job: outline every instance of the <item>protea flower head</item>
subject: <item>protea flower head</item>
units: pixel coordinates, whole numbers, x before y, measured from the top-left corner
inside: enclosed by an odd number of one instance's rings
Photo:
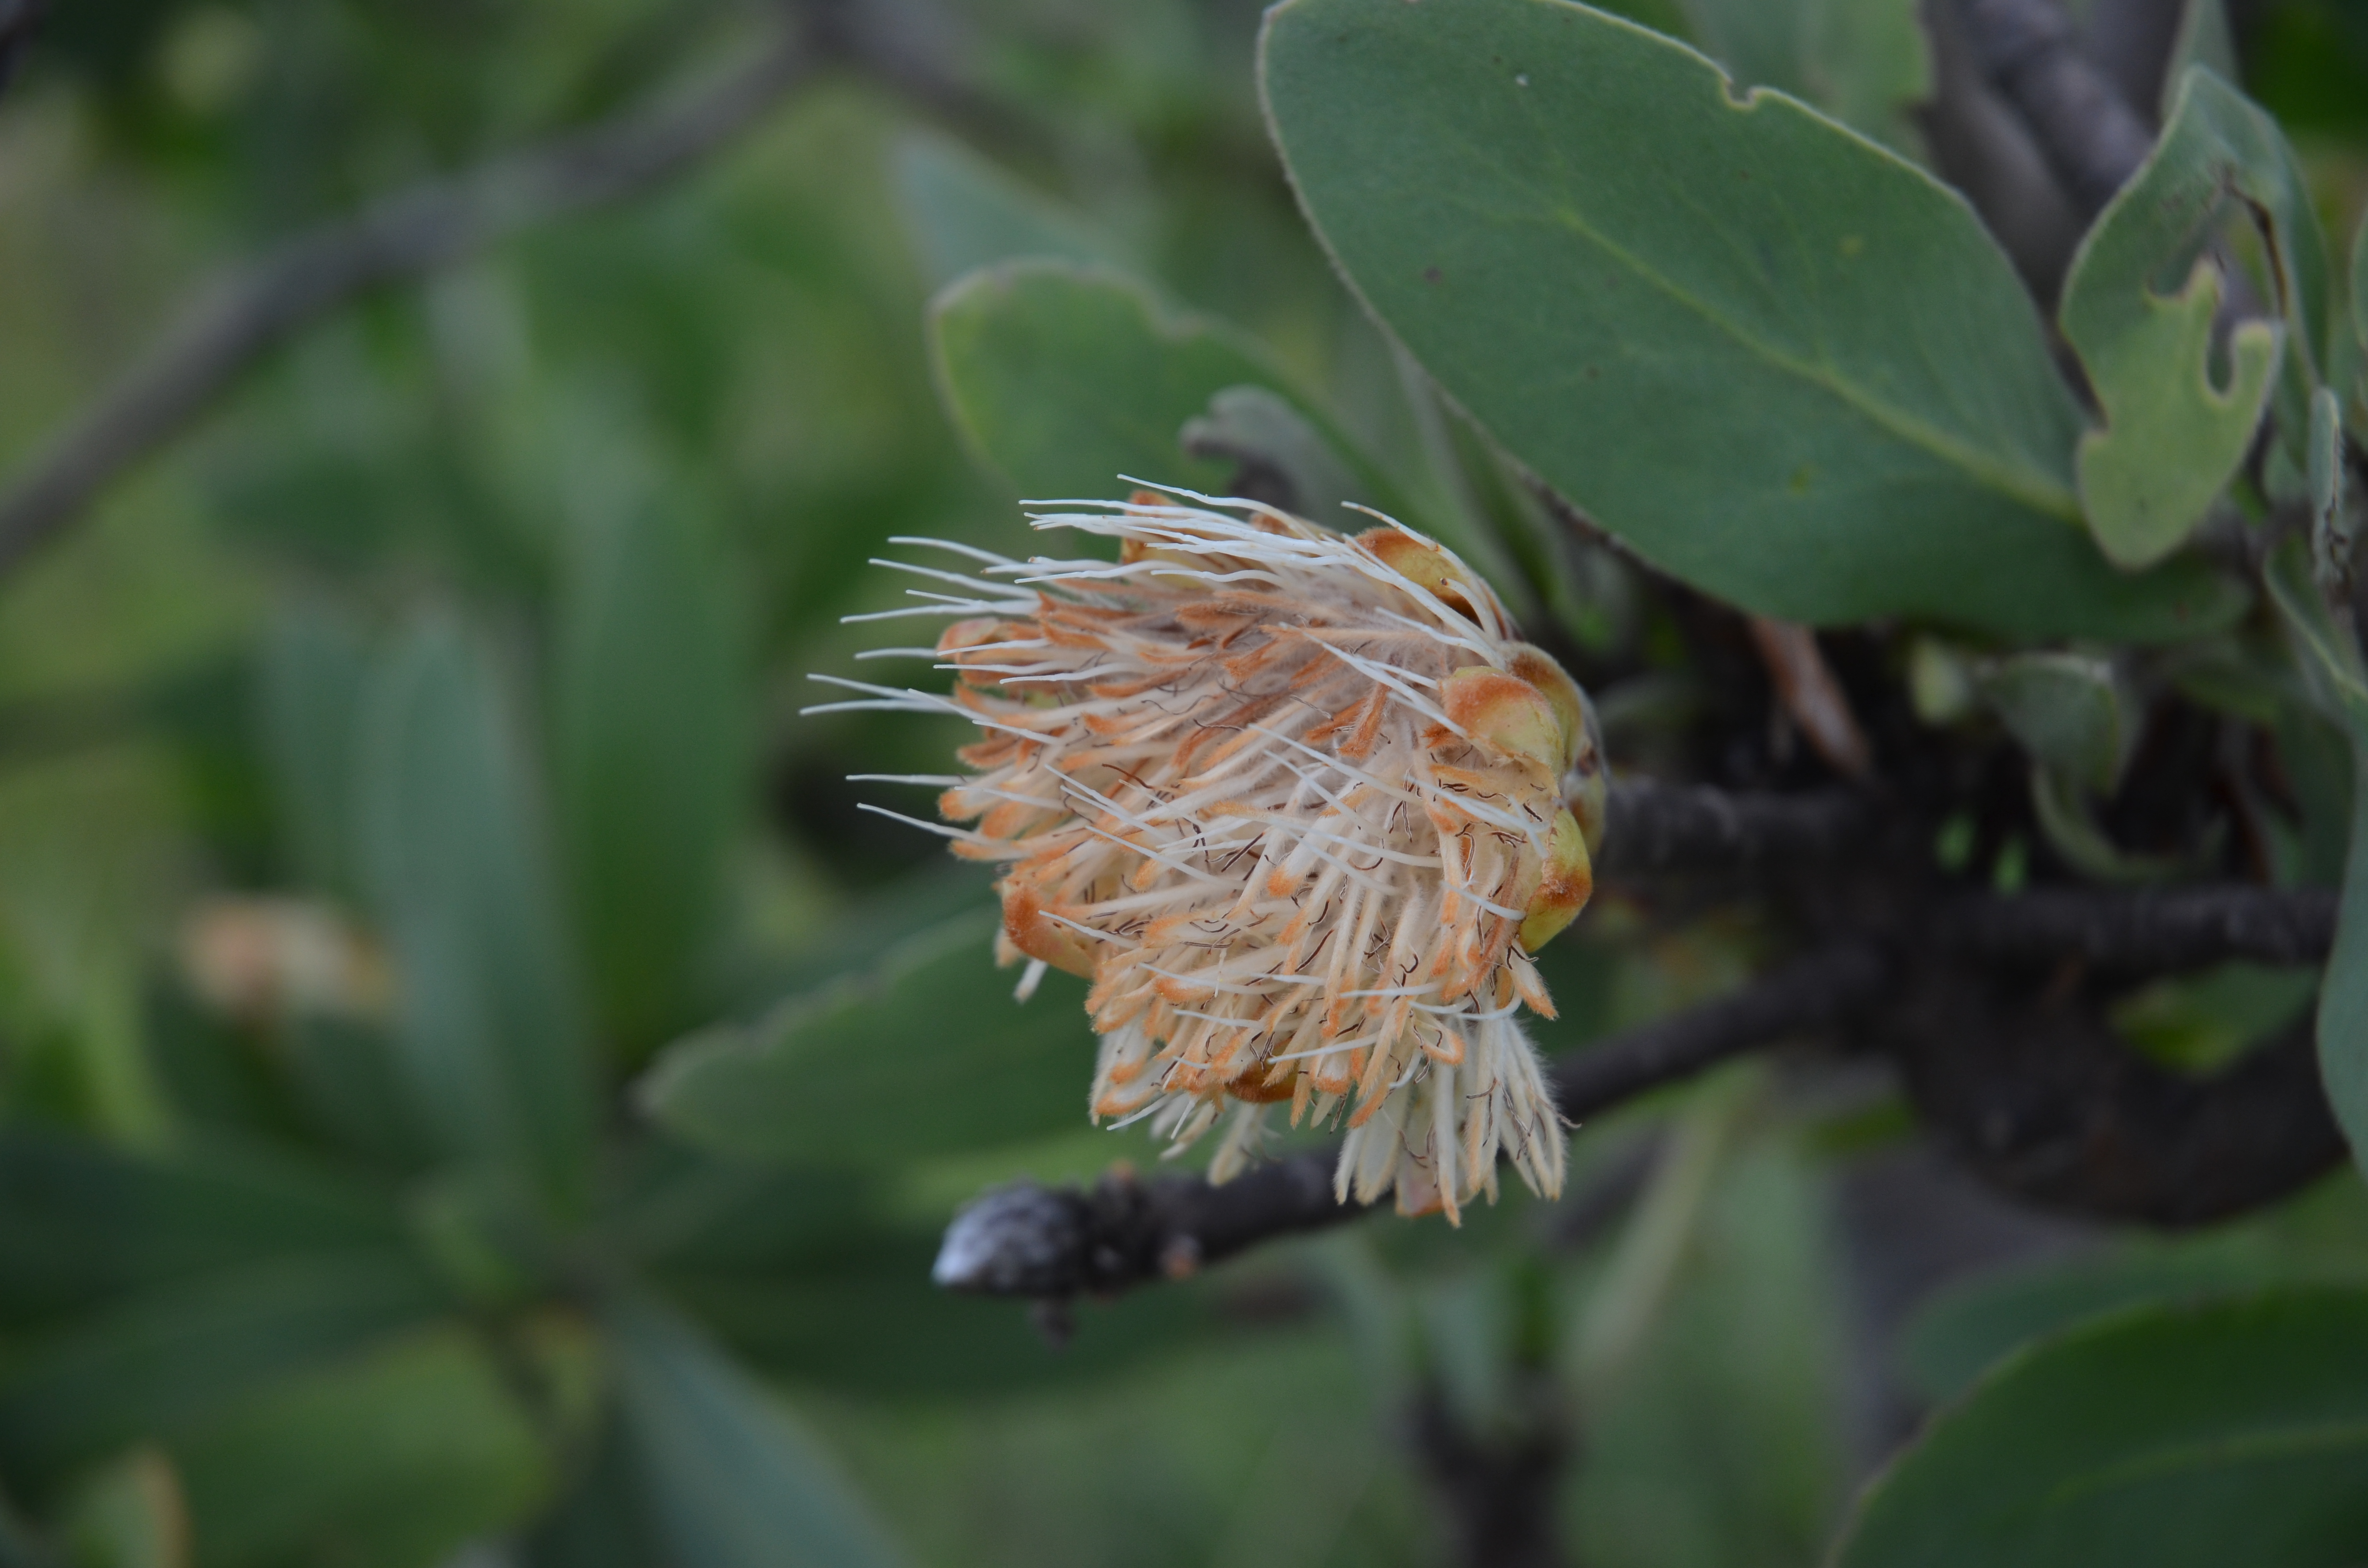
[[[1539,1193],[1559,1192],[1565,1139],[1518,1010],[1554,1011],[1531,956],[1588,902],[1604,789],[1588,700],[1553,659],[1518,640],[1496,595],[1451,551],[1394,522],[1349,536],[1250,503],[1139,491],[1126,503],[1065,503],[1033,524],[1116,538],[1119,560],[1008,560],[959,545],[970,574],[904,567],[956,587],[903,613],[957,615],[933,648],[882,651],[936,657],[957,676],[951,697],[837,680],[864,695],[843,704],[961,713],[983,733],[959,754],[970,775],[896,779],[945,786],[938,805],[957,855],[1003,863],[1001,958],[1029,960],[1023,997],[1049,964],[1093,981],[1087,1005],[1101,1043],[1089,1107],[1096,1119],[1148,1119],[1179,1149],[1224,1124],[1210,1175],[1224,1181],[1256,1153],[1265,1119],[1287,1102],[1290,1120],[1346,1121],[1335,1192],[1369,1203],[1394,1188],[1403,1212],[1447,1211],[1496,1188],[1500,1153]]]

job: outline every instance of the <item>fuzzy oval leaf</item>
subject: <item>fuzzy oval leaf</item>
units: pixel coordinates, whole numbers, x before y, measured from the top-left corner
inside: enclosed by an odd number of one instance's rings
[[[1738,83],[1772,87],[1815,105],[1835,119],[1910,156],[1920,142],[1907,110],[1931,97],[1932,79],[1930,51],[1914,0],[1683,0],[1682,7],[1694,35]]]
[[[1221,488],[1230,471],[1224,462],[1185,458],[1178,434],[1221,390],[1239,384],[1273,385],[1277,378],[1251,344],[1211,322],[1170,313],[1146,290],[1118,273],[1036,259],[1013,262],[976,272],[949,288],[931,306],[931,329],[941,389],[958,425],[982,461],[1026,498],[1088,497],[1116,494],[1125,475],[1210,490]]]
[[[1310,219],[1354,289],[1445,388],[1517,457],[1656,565],[1754,612],[1827,624],[1906,612],[2021,636],[2180,637],[2226,617],[2234,591],[2199,564],[2135,578],[2116,574],[2080,530],[2069,462],[2081,421],[2013,270],[1961,199],[1915,168],[1789,98],[1765,92],[1736,103],[1716,66],[1682,44],[1564,0],[1291,0],[1269,13],[1260,59],[1269,119]]]
[[[2368,441],[2368,211],[2364,211],[2351,241],[2350,282],[2350,317],[2351,331],[2347,338],[2339,335],[2329,347],[2330,379],[2343,397],[2351,431],[2359,438]]]
[[[2224,1295],[2265,1285],[2272,1265],[2225,1253],[2139,1249],[2103,1256],[2046,1262],[1982,1275],[1943,1289],[1916,1312],[1897,1344],[1896,1359],[1909,1387],[1935,1404],[1959,1398],[1987,1371],[2026,1343],[2093,1318],[2149,1302]]]
[[[2239,79],[2237,51],[2226,0],[2184,0],[2168,69],[2163,74],[2157,107],[2157,119],[2167,123],[2172,117],[2189,67],[2204,66],[2226,82]]]
[[[2368,1176],[2368,788],[2355,787],[2352,823],[2337,928],[2322,985],[2317,1024],[2321,1080],[2362,1176]],[[2354,779],[2368,778],[2368,745],[2354,740]]]
[[[991,909],[974,909],[920,930],[869,968],[812,994],[789,999],[751,1027],[727,1025],[696,1034],[670,1048],[643,1085],[643,1103],[661,1122],[692,1142],[739,1157],[873,1165],[1016,1142],[1082,1124],[1094,1049],[1077,980],[1054,972],[1025,1005],[1012,1000],[1017,971],[996,969],[991,947],[998,915]]]
[[[941,287],[975,268],[1019,256],[1055,256],[1083,265],[1128,266],[1130,259],[1117,243],[1084,217],[1026,186],[959,142],[931,132],[909,132],[895,149],[894,172],[900,210],[932,285]]]
[[[1358,499],[1401,517],[1412,516],[1395,491],[1322,409],[1293,387],[1253,340],[1219,322],[1168,311],[1145,287],[1118,272],[1036,258],[1016,261],[974,273],[940,293],[931,309],[931,335],[941,392],[952,415],[979,459],[1019,496],[1033,499],[1110,496],[1124,491],[1123,475],[1205,490],[1224,490],[1235,472],[1233,462],[1187,456],[1181,441],[1186,426],[1205,416],[1218,394],[1255,386],[1275,396],[1323,439],[1355,478]]]
[[[2038,827],[2055,852],[2083,877],[2108,884],[2139,885],[2201,874],[2215,861],[2223,840],[2226,824],[2214,821],[2183,853],[2144,854],[2126,849],[2113,840],[2098,819],[2096,800],[2084,782],[2063,769],[2041,764],[2032,767],[2030,778],[2030,798]]]
[[[1930,1426],[1864,1496],[1837,1560],[1839,1568],[2345,1568],[2368,1557],[2368,1291],[2301,1288],[2203,1305],[2144,1307],[2075,1329],[2010,1359]]]

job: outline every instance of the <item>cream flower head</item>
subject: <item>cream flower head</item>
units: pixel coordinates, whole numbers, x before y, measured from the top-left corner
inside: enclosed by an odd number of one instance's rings
[[[1224,1121],[1210,1176],[1224,1181],[1254,1155],[1271,1108],[1288,1101],[1291,1122],[1346,1119],[1335,1193],[1370,1203],[1394,1188],[1402,1212],[1459,1211],[1477,1193],[1494,1198],[1500,1151],[1541,1194],[1558,1194],[1565,1166],[1565,1134],[1517,1011],[1554,1012],[1531,956],[1588,901],[1604,787],[1588,701],[1551,657],[1518,640],[1496,595],[1451,551],[1393,521],[1352,537],[1250,503],[1138,491],[1129,501],[1033,517],[1033,524],[1116,538],[1119,561],[1010,561],[963,546],[939,545],[977,562],[971,575],[904,565],[961,589],[900,613],[961,615],[929,651],[958,676],[951,698],[837,680],[865,696],[837,705],[960,712],[985,733],[960,754],[972,776],[897,779],[950,786],[938,802],[957,855],[1003,862],[1001,959],[1030,960],[1023,997],[1049,964],[1093,981],[1087,1006],[1101,1044],[1089,1105],[1094,1119],[1149,1119],[1180,1151]]]

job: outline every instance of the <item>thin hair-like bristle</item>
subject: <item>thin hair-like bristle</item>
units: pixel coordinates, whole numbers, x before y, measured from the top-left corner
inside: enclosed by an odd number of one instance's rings
[[[953,696],[820,676],[854,695],[807,710],[889,710],[960,716],[978,730],[963,775],[858,775],[880,782],[939,787],[953,828],[866,806],[951,839],[959,855],[1004,860],[1002,953],[1029,960],[1023,996],[1048,965],[1092,976],[1088,1010],[1103,1040],[1088,1103],[1114,1127],[1145,1120],[1178,1151],[1219,1127],[1210,1172],[1224,1180],[1258,1157],[1269,1103],[1290,1100],[1292,1120],[1347,1121],[1338,1191],[1369,1201],[1395,1187],[1402,1208],[1446,1211],[1495,1193],[1498,1151],[1541,1192],[1560,1188],[1561,1133],[1517,1010],[1546,996],[1520,936],[1553,888],[1588,885],[1548,861],[1577,840],[1560,793],[1561,708],[1508,671],[1539,669],[1488,586],[1438,542],[1385,517],[1362,536],[1329,530],[1252,501],[1141,484],[1145,499],[1028,502],[1030,527],[1117,540],[1120,559],[1012,558],[963,543],[900,536],[893,542],[959,556],[970,571],[885,560],[877,563],[954,591],[907,589],[916,605],[849,619],[926,614],[957,617],[933,649],[883,648],[873,656],[928,657],[956,678]]]

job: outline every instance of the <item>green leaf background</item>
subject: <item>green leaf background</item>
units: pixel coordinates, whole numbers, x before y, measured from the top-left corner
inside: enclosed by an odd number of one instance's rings
[[[414,1103],[455,1153],[507,1165],[545,1199],[564,1210],[581,1204],[589,1176],[594,1110],[578,981],[557,909],[541,822],[531,813],[525,762],[492,670],[459,625],[434,616],[418,621],[377,664],[362,700],[360,825],[368,880],[404,981],[399,1037]]]
[[[2368,1473],[2368,1423],[2362,1420],[2363,1324],[2368,1298],[2357,1290],[2300,1289],[2201,1306],[2148,1306],[2111,1316],[2022,1352],[1975,1386],[1864,1497],[1837,1561],[1845,1567],[2011,1562],[2045,1564],[2121,1561],[2184,1563],[2337,1564],[2355,1562],[2368,1541],[2362,1481]]]
[[[1360,298],[1514,455],[1656,566],[1748,609],[1816,623],[1907,612],[2027,638],[2080,634],[2159,640],[2196,632],[2234,612],[2230,589],[2196,563],[2139,578],[2116,574],[2078,533],[2070,457],[2081,423],[2027,297],[1964,202],[1918,170],[1779,95],[1734,101],[1717,67],[1673,40],[1563,0],[1490,0],[1448,8],[1362,0],[1294,0],[1269,14],[1260,75],[1272,128],[1310,220]]]
[[[2303,618],[2299,659],[2231,584],[2186,556],[2123,574],[2083,538],[2074,454],[2087,426],[1997,249],[1928,173],[1913,105],[1939,75],[1900,0],[1621,6],[1704,54],[1561,4],[1296,0],[1269,27],[1262,124],[1247,11],[1142,3],[973,9],[942,79],[826,72],[722,155],[657,191],[380,293],[284,347],[0,594],[0,1558],[80,1568],[416,1568],[731,1562],[1410,1564],[1439,1560],[1440,1512],[1400,1433],[1411,1381],[1434,1375],[1481,1434],[1519,1429],[1525,1367],[1579,1392],[1563,1535],[1596,1568],[1757,1568],[1822,1562],[1871,1449],[1855,1403],[1904,1354],[1934,1396],[1972,1390],[1877,1494],[1865,1532],[1918,1495],[1998,1500],[2044,1449],[1982,1437],[1997,1397],[2087,1453],[2152,1452],[2091,1390],[2151,1366],[2196,1418],[2283,1432],[2305,1353],[2341,1385],[2351,1308],[2243,1329],[2228,1292],[2355,1285],[2350,1232],[2165,1262],[2113,1244],[2062,1278],[1973,1279],[1892,1346],[1861,1331],[1838,1189],[1903,1134],[1899,1108],[1717,1081],[1589,1126],[1572,1152],[1589,1180],[1656,1146],[1642,1199],[1584,1239],[1516,1193],[1461,1228],[1372,1224],[1112,1302],[1078,1301],[1064,1351],[1019,1309],[935,1292],[927,1267],[951,1209],[1006,1179],[1089,1180],[1158,1146],[1083,1116],[1093,1041],[1065,976],[1015,1004],[979,877],[935,874],[937,845],[856,811],[848,772],[941,771],[950,727],[792,714],[801,681],[878,640],[835,619],[899,602],[868,562],[897,533],[1026,553],[1015,497],[1112,494],[1120,473],[1220,488],[1267,462],[1318,513],[1363,500],[1452,543],[1600,683],[1621,766],[1691,776],[1690,725],[1726,698],[1635,561],[1546,515],[1540,478],[1647,560],[1745,608],[1850,625],[1946,622],[1992,693],[1946,742],[2018,746],[2101,792],[2136,714],[2099,701],[2214,689],[2294,786],[2258,814],[2277,880],[2333,881],[2352,817],[2340,648],[2307,559],[2271,576]],[[740,11],[630,1],[271,14],[180,0],[92,0],[51,15],[0,107],[0,449],[21,461],[223,264],[390,190],[672,94],[749,46]],[[1727,920],[1642,928],[1609,904],[1547,952],[1560,1052],[1739,980],[1767,935]],[[196,982],[188,932],[222,909],[300,909],[354,938],[394,990],[222,1006]],[[2307,0],[2269,0],[2248,43],[2244,88],[2289,127],[2322,217],[2348,218],[2346,36]],[[2320,1031],[2329,1085],[2356,1131],[2361,920],[2347,907]],[[2249,1493],[2218,1480],[2173,1496],[2203,1543],[2247,1562]],[[2342,1455],[2266,1469],[2299,1525],[2360,1494]],[[2203,976],[2123,1019],[2156,1049],[2230,1016]],[[2305,303],[2318,380],[2357,415],[2360,353],[2337,308]],[[2229,516],[2293,503],[2305,462],[2234,481]],[[2032,669],[2078,676],[2034,722],[2007,691]],[[2233,1235],[2358,1194],[2350,1174]]]

